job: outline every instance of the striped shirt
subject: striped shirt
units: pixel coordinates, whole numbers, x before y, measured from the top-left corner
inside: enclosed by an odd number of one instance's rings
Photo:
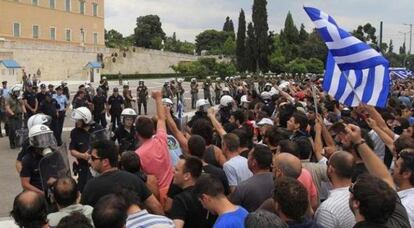
[[[352,212],[349,206],[349,200],[350,194],[347,186],[342,188],[338,188],[330,191],[330,194],[327,200],[324,201],[317,210],[315,214],[315,219],[318,224],[326,228],[346,228],[353,227],[356,221]]]
[[[174,228],[175,226],[172,220],[167,218],[167,217],[157,215],[149,214],[147,210],[143,210],[139,212],[134,214],[129,215],[127,219],[126,228]]]

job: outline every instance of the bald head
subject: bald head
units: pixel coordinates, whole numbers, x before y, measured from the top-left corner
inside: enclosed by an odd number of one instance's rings
[[[336,152],[330,157],[329,162],[329,167],[333,167],[335,175],[340,179],[351,179],[352,177],[355,161],[354,163],[354,158],[352,154],[344,151],[340,151]]]
[[[291,154],[287,153],[281,153],[277,155],[276,155],[274,160],[274,164],[276,175],[277,177],[278,175],[277,174],[279,171],[281,175],[284,176],[290,177],[296,179],[300,176],[302,168],[302,165],[300,159],[295,156]]]
[[[32,191],[26,191],[21,193],[15,197],[13,205],[13,209],[10,214],[14,219],[16,223],[21,227],[40,227],[47,223],[47,205],[45,197]]]

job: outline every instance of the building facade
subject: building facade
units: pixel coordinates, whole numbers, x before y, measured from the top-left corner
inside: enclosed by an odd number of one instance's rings
[[[64,45],[94,47],[104,47],[104,0],[0,0],[0,40],[40,42],[55,45]]]

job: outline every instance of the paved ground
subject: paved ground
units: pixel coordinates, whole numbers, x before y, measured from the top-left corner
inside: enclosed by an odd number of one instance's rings
[[[15,168],[15,160],[19,150],[17,149],[11,150],[9,147],[8,137],[4,137],[0,139],[0,180],[1,186],[0,197],[0,227],[8,227],[5,222],[2,223],[1,221],[6,219],[12,207],[14,197],[22,190],[18,174]],[[153,80],[146,80],[145,83],[150,90],[160,90],[165,80],[163,79],[155,79]],[[68,142],[69,132],[73,127],[74,121],[67,117],[66,117],[63,138],[64,141]],[[183,83],[186,91],[185,96],[186,112],[191,112],[191,100],[189,92],[189,83]],[[153,100],[150,97],[148,107],[148,115],[154,115],[155,111]],[[81,82],[68,82],[71,93],[74,93]],[[130,81],[130,86],[133,92],[133,96],[136,96],[136,86],[138,85],[138,81]],[[123,86],[119,86],[117,81],[110,81],[110,89],[117,87],[121,88]],[[203,97],[202,89],[200,89],[199,97]],[[70,117],[70,112],[66,115]],[[53,83],[57,85],[57,82]]]

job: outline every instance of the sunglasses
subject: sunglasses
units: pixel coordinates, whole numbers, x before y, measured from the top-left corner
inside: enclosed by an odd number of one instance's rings
[[[103,160],[105,158],[97,157],[91,155],[90,160],[93,161],[99,160]]]

